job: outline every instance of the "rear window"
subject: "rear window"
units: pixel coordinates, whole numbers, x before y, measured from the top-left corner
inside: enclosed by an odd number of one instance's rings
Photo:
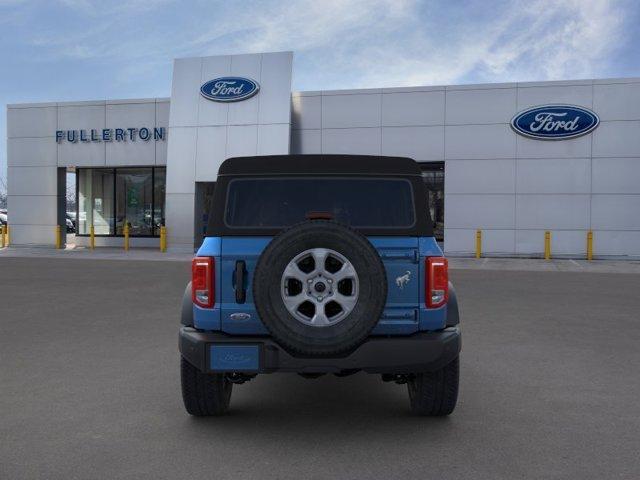
[[[331,214],[336,221],[360,228],[408,228],[414,226],[415,218],[412,185],[407,179],[352,178],[280,178],[233,179],[229,184],[226,207],[225,222],[229,228],[282,228],[305,220],[308,213],[315,212],[325,212]]]

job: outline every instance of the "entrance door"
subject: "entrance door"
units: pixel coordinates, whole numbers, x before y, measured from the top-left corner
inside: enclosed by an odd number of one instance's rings
[[[428,202],[431,218],[434,223],[434,235],[437,241],[443,242],[444,238],[444,186],[445,162],[420,163],[423,178],[428,194]]]

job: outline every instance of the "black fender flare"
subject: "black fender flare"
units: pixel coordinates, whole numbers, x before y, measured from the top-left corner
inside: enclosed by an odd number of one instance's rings
[[[448,281],[448,289],[447,314],[446,325],[447,327],[459,325],[460,321],[460,317],[458,304],[456,292],[454,287],[452,283]]]
[[[181,324],[187,326],[193,326],[193,314],[192,291],[192,284],[193,283],[189,282],[186,287],[183,295],[181,311]]]

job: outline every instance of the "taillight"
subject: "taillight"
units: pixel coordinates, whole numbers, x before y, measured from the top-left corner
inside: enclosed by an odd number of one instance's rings
[[[426,276],[426,306],[430,308],[435,308],[446,304],[448,297],[448,262],[446,258],[440,257],[430,257],[425,260]]]
[[[214,259],[210,257],[195,257],[192,261],[192,300],[194,304],[204,308],[209,308],[213,307],[215,299],[214,290]]]

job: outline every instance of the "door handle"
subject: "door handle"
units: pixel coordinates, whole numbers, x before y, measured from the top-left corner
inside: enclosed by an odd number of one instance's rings
[[[234,276],[235,284],[235,297],[236,303],[243,304],[246,300],[246,291],[245,284],[246,272],[247,274],[246,268],[245,261],[240,260],[236,261],[235,268]]]

